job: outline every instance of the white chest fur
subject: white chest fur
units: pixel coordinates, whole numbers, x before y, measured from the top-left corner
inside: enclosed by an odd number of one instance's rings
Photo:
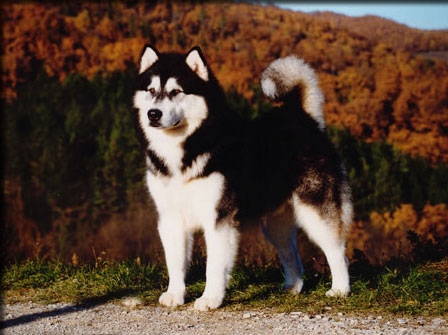
[[[156,205],[159,215],[159,220],[172,221],[167,223],[174,228],[180,225],[185,229],[192,230],[207,229],[207,227],[214,227],[217,216],[216,209],[222,196],[224,181],[224,177],[218,173],[213,173],[206,177],[191,179],[181,175],[170,177],[165,177],[155,176],[151,173],[147,173],[147,179],[148,187]]]

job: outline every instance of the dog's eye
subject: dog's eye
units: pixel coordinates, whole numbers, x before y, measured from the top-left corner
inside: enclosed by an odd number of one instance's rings
[[[174,97],[180,93],[183,92],[179,89],[172,89],[174,90],[170,91],[169,95],[172,97]]]
[[[152,95],[156,94],[155,93],[155,89],[153,88],[148,88],[147,91],[148,92]]]

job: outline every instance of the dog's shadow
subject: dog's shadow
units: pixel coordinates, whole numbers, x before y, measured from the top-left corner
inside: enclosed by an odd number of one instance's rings
[[[91,309],[97,306],[105,304],[110,301],[122,298],[126,296],[130,296],[135,295],[139,291],[128,289],[111,292],[107,294],[86,299],[79,302],[79,303],[67,305],[62,307],[46,311],[39,312],[20,316],[12,319],[6,320],[0,322],[0,330],[12,327],[37,321],[41,319],[63,315]]]

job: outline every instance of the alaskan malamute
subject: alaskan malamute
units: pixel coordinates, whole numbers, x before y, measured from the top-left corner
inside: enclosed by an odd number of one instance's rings
[[[350,291],[347,261],[345,255],[345,240],[352,217],[351,193],[340,158],[324,133],[323,96],[315,73],[304,61],[294,56],[278,59],[271,63],[262,74],[261,85],[266,96],[277,102],[277,107],[253,120],[244,119],[228,107],[223,90],[207,64],[200,48],[195,47],[185,54],[161,53],[151,46],[146,46],[142,54],[134,99],[134,105],[138,118],[138,126],[146,153],[147,169],[147,183],[159,215],[158,229],[164,249],[169,276],[168,290],[158,299],[162,305],[173,307],[183,304],[186,291],[185,278],[191,254],[194,231],[203,230],[207,252],[206,285],[202,296],[195,301],[194,308],[198,310],[216,309],[222,304],[239,243],[238,226],[248,220],[259,219],[265,236],[277,248],[285,273],[285,288],[297,293],[301,292],[303,268],[297,251],[296,240],[298,228],[302,228],[324,252],[331,270],[332,286],[327,296],[346,296]]]

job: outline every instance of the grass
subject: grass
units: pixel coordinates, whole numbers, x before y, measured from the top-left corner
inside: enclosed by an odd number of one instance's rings
[[[327,298],[324,293],[331,287],[329,275],[306,275],[304,291],[298,296],[282,291],[281,286],[283,280],[281,271],[276,265],[262,266],[239,266],[235,269],[227,293],[223,308],[230,310],[243,310],[266,309],[278,312],[300,311],[315,314],[325,313],[329,311],[353,314],[448,316],[448,257],[441,261],[412,266],[402,264],[383,268],[363,267],[352,266],[352,294],[347,298]],[[132,262],[104,262],[95,266],[83,265],[77,267],[57,261],[29,260],[23,263],[10,265],[4,268],[1,285],[4,303],[25,302],[31,301],[45,304],[59,302],[86,303],[99,303],[118,300],[126,296],[138,296],[148,305],[156,305],[159,296],[166,287],[168,280],[164,266]],[[196,263],[191,266],[187,280],[188,294],[186,300],[189,304],[201,295],[204,286],[204,264]]]

